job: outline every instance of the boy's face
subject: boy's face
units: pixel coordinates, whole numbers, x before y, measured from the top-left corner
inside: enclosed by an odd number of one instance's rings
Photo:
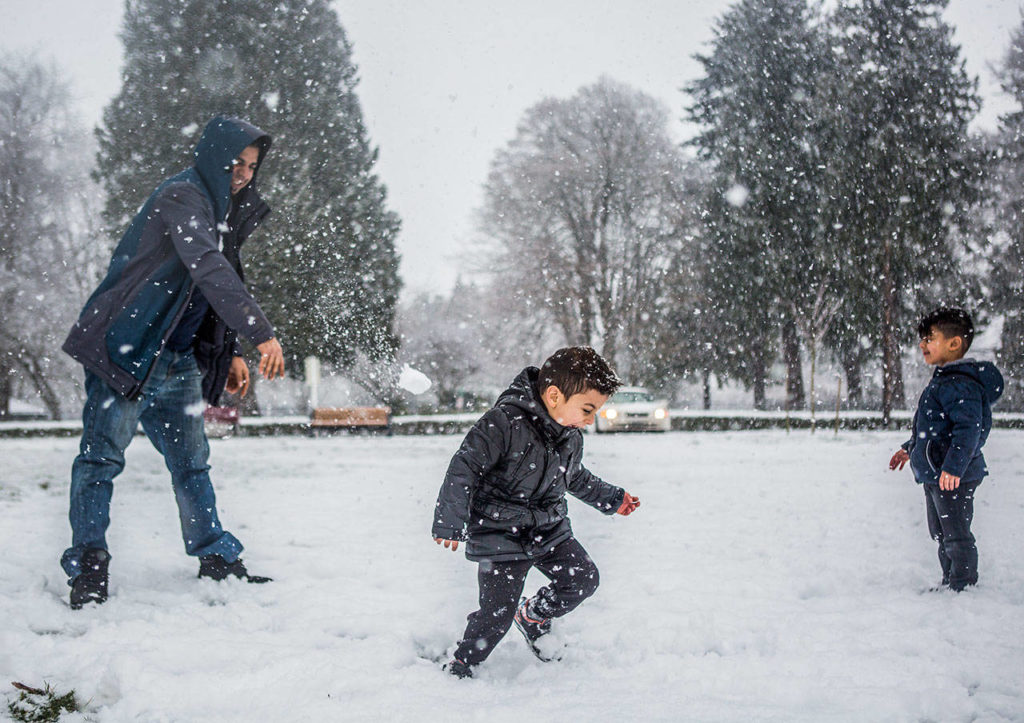
[[[259,149],[255,146],[247,146],[240,154],[232,166],[231,194],[234,195],[240,191],[251,181],[256,169],[259,157]]]
[[[959,336],[946,337],[940,330],[933,326],[928,335],[922,338],[919,344],[924,359],[927,364],[940,366],[959,359],[963,356],[963,338]]]
[[[559,424],[566,427],[582,428],[593,423],[596,413],[609,397],[593,389],[566,398],[556,386],[551,385],[544,390],[541,397],[550,416]]]

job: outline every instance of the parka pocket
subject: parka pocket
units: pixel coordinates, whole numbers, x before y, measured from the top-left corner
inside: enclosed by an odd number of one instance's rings
[[[534,445],[533,443],[528,443],[525,447],[517,460],[510,466],[508,474],[508,479],[513,482],[518,480],[530,473],[533,470],[526,464],[531,455]]]
[[[947,449],[943,449],[944,445],[939,445],[935,440],[929,439],[926,444],[925,451],[925,456],[930,468],[934,473],[939,474],[941,466],[944,461]]]

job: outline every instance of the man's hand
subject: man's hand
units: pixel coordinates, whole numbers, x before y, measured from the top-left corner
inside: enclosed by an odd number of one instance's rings
[[[451,540],[440,538],[435,538],[435,543],[439,545],[443,544],[446,549],[450,548],[453,553],[458,549],[459,544],[459,540]]]
[[[939,484],[940,490],[951,491],[957,489],[960,483],[960,477],[954,476],[946,471],[942,471],[939,480]]]
[[[891,459],[889,465],[890,470],[902,470],[907,462],[909,461],[909,455],[907,451],[900,447],[894,454]]]
[[[276,338],[272,338],[256,346],[261,354],[261,358],[258,367],[259,372],[263,375],[265,379],[271,380],[278,376],[284,377],[284,368],[283,350]]]
[[[242,357],[236,355],[232,360],[225,389],[228,393],[237,394],[244,398],[248,392],[250,383],[250,373],[247,365]]]
[[[616,513],[625,516],[627,516],[637,509],[640,505],[640,501],[638,497],[631,496],[629,493],[625,493],[621,504]]]

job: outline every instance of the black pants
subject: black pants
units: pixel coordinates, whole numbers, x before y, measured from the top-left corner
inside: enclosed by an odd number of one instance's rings
[[[478,567],[479,599],[480,609],[468,616],[468,624],[453,657],[469,665],[475,665],[485,660],[510,627],[529,571],[534,566],[552,581],[537,591],[534,612],[547,618],[560,617],[575,609],[580,603],[595,592],[599,584],[599,574],[595,565],[583,547],[573,537],[557,546],[544,557],[534,560],[503,562],[481,561]]]
[[[956,490],[943,491],[936,485],[925,484],[927,518],[930,535],[938,542],[938,556],[943,573],[943,583],[958,591],[978,581],[978,555],[974,537],[970,529],[973,517],[974,495],[980,481],[961,483]]]

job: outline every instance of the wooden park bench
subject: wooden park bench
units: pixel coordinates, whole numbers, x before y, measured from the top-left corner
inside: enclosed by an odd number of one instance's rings
[[[390,407],[319,407],[313,409],[311,415],[310,426],[314,433],[333,430],[364,431],[382,431],[390,433]]]

